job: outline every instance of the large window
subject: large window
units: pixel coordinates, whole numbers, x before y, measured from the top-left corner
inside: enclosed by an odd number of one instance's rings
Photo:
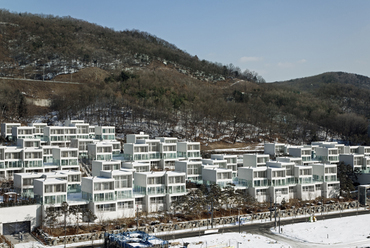
[[[169,183],[172,184],[184,183],[185,181],[185,177],[183,176],[171,176],[173,177],[169,177]]]
[[[33,185],[33,180],[35,179],[29,178],[27,179],[23,179],[23,186],[28,186]]]
[[[315,191],[315,187],[313,186],[303,186],[302,189],[303,192],[314,192]]]
[[[118,209],[133,209],[134,207],[134,205],[132,201],[128,201],[130,202],[119,202],[117,203],[118,207]]]
[[[45,185],[45,193],[64,192],[66,192],[66,185],[64,184],[57,184],[55,185]]]
[[[254,178],[266,178],[267,174],[266,171],[255,171],[254,174]]]
[[[164,194],[165,192],[165,187],[163,186],[159,186],[157,187],[148,187],[148,194]]]
[[[115,200],[115,194],[112,192],[108,192],[106,193],[100,193],[94,194],[94,202],[105,201],[111,201]]]
[[[152,178],[147,178],[147,184],[164,184],[164,178],[162,177],[150,177]]]
[[[122,188],[130,188],[132,187],[131,178],[130,176],[126,175],[123,175],[119,176],[114,176],[115,182],[115,189]]]
[[[68,175],[68,182],[79,182],[80,180],[80,175]]]
[[[59,195],[55,196],[45,196],[44,199],[44,204],[59,204],[66,201],[66,196],[64,195]]]
[[[94,183],[94,190],[98,191],[99,190],[113,190],[114,188],[113,182],[98,182]]]
[[[116,191],[117,200],[118,199],[124,199],[131,198],[133,197],[132,192],[132,190],[126,190],[124,191]]]
[[[107,211],[107,212],[110,211],[116,211],[116,204],[114,203],[110,204],[104,204],[98,205],[96,206],[96,210],[100,212]]]

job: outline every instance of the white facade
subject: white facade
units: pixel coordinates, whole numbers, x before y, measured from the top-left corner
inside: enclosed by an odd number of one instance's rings
[[[186,173],[186,179],[192,182],[196,183],[203,184],[202,175],[202,162],[200,161],[196,161],[183,160],[179,161],[176,161],[175,164],[175,171],[184,172]]]
[[[100,176],[102,170],[107,171],[111,171],[120,170],[121,166],[121,161],[109,160],[111,161],[94,160],[96,161],[92,161],[92,176]]]
[[[266,164],[270,159],[270,158],[268,154],[244,154],[243,157],[243,167],[264,167]]]
[[[22,125],[19,123],[2,123],[1,126],[1,136],[6,139],[11,140],[12,140],[12,128],[15,127],[19,127]]]
[[[161,171],[163,172],[136,172],[134,175],[134,191],[136,202],[137,208],[147,212],[155,212],[159,211],[170,210],[172,200],[179,196],[186,194],[186,174],[181,172]]]
[[[214,184],[216,184],[223,188],[227,186],[233,182],[233,173],[231,169],[222,168],[218,168],[218,165],[212,166],[205,165],[202,169],[202,175],[203,183],[207,185]]]
[[[264,146],[264,153],[276,157],[281,156],[285,154],[288,154],[288,148],[285,144],[279,143],[265,143]]]
[[[295,198],[306,200],[322,197],[328,198],[337,196],[339,192],[339,183],[336,177],[337,162],[341,161],[352,163],[354,168],[359,168],[364,172],[369,170],[370,160],[367,156],[370,151],[370,147],[349,147],[332,142],[318,142],[305,146],[291,146],[284,144],[265,144],[265,154],[245,154],[239,163],[236,155],[214,154],[208,159],[201,159],[200,142],[179,142],[177,138],[159,137],[152,139],[144,133],[127,135],[122,157],[120,142],[114,139],[113,127],[92,127],[82,121],[68,121],[64,127],[36,126],[31,126],[32,130],[39,129],[33,137],[21,139],[17,131],[17,146],[0,146],[0,177],[13,177],[17,191],[25,195],[34,195],[44,207],[55,205],[59,206],[62,200],[90,208],[100,218],[133,217],[136,211],[154,212],[169,210],[172,202],[186,193],[186,180],[207,185],[217,184],[223,187],[234,183],[236,189],[242,189],[260,202],[280,201]],[[88,156],[92,167],[92,177],[82,177],[79,166],[79,159]],[[47,145],[40,139],[35,139],[36,135],[40,136],[44,135]],[[29,130],[26,128],[17,127],[13,130]],[[276,157],[276,161],[270,160],[271,155]],[[290,157],[278,157],[287,153]],[[318,164],[318,160],[330,162]],[[347,151],[358,153],[350,155]],[[92,139],[95,135],[100,140]],[[165,171],[173,168],[176,171]],[[237,169],[238,164],[243,165]]]

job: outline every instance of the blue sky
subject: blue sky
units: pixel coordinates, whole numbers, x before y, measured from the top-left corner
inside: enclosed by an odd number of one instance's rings
[[[247,69],[255,71],[264,77],[268,82],[286,80],[314,75],[329,71],[342,71],[370,76],[370,1],[359,0],[353,1],[330,0],[290,1],[243,1],[231,0],[227,1],[189,0],[185,1],[171,0],[134,0],[130,1],[118,0],[111,1],[93,0],[65,0],[61,1],[47,0],[0,0],[0,8],[16,12],[25,12],[41,14],[51,14],[57,16],[69,16],[91,22],[117,30],[136,29],[155,35],[171,43],[193,55],[197,55],[200,59],[227,64],[231,63],[243,70]]]

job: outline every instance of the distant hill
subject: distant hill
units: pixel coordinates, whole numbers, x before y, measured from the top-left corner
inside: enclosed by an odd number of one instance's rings
[[[365,76],[350,73],[340,72],[328,72],[319,75],[291,80],[283,82],[276,82],[275,85],[292,88],[298,91],[309,93],[323,101],[328,101],[333,104],[337,105],[342,112],[353,113],[365,116],[366,118],[370,118],[370,78]]]
[[[356,86],[357,88],[364,89],[370,89],[370,78],[365,76],[360,75],[351,73],[339,72],[327,72],[325,73],[309,77],[294,79],[286,81],[274,82],[275,84],[293,87],[298,90],[310,92],[314,93],[322,87],[328,84],[343,84]]]
[[[36,115],[55,113],[47,120],[51,125],[54,121],[73,118],[82,119],[94,125],[113,125],[123,134],[144,131],[153,136],[175,136],[188,140],[199,140],[205,146],[210,142],[223,142],[227,143],[246,142],[254,143],[280,141],[299,144],[316,140],[342,139],[354,144],[368,144],[367,128],[370,115],[370,97],[369,78],[363,76],[341,72],[332,72],[310,77],[283,82],[267,83],[257,73],[247,70],[243,72],[232,64],[224,65],[200,59],[153,35],[136,30],[117,31],[70,17],[59,17],[26,13],[13,13],[0,9],[0,122],[29,122]]]
[[[206,81],[213,81],[222,80],[226,77],[236,77],[251,80],[263,80],[256,73],[247,71],[243,72],[231,64],[227,65],[200,60],[197,56],[193,56],[162,39],[146,32],[135,30],[116,31],[109,28],[70,17],[58,17],[50,15],[38,15],[27,13],[12,13],[6,10],[0,10],[0,41],[1,47],[0,64],[2,69],[0,75],[7,76],[21,75],[28,78],[38,78],[51,79],[57,75],[75,72],[82,68],[89,67],[98,67],[105,70],[120,70],[133,66],[145,67],[155,60],[159,60],[166,64],[171,63],[178,71],[192,75]]]

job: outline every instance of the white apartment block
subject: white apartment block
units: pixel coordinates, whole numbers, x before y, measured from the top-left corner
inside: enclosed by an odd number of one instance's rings
[[[267,163],[270,159],[270,156],[267,154],[244,154],[243,157],[243,167],[262,167],[266,166],[266,161]]]
[[[90,139],[73,138],[72,140],[71,138],[70,147],[73,148],[78,148],[78,157],[81,158],[87,159],[88,157],[88,145],[94,143],[94,140],[89,138]]]
[[[149,136],[142,132],[139,134],[135,134],[127,135],[127,143],[124,144],[124,160],[129,161],[134,161],[149,162],[152,170],[157,170],[175,170],[175,162],[179,160],[178,155],[178,146],[177,138],[161,137],[157,137],[154,139],[149,139]]]
[[[179,159],[190,160],[200,160],[202,159],[200,151],[200,143],[198,142],[178,142],[177,145],[178,149],[177,150],[177,155]]]
[[[233,183],[233,174],[231,169],[221,168],[218,167],[218,165],[213,166],[205,165],[204,165],[202,169],[202,174],[203,184],[209,185],[212,184],[216,184],[220,186],[220,188],[224,188]]]
[[[267,154],[272,155],[270,156],[276,157],[281,156],[285,154],[288,154],[288,148],[290,147],[285,144],[279,143],[265,143],[264,146],[264,153]]]
[[[35,179],[49,178],[56,178],[67,181],[67,193],[77,193],[81,192],[81,172],[76,170],[63,171],[59,171],[55,171],[46,173],[38,173],[33,172],[23,173],[16,173],[14,176],[14,187],[17,193],[18,193],[25,197],[29,197],[34,198],[34,183],[33,183]]]
[[[306,147],[300,146],[296,147],[294,146],[290,146],[289,149],[289,155],[293,157],[296,157],[301,158],[303,163],[310,163],[312,159],[312,148],[310,147]]]
[[[64,170],[79,170],[78,153],[78,149],[76,148],[71,148],[62,147],[58,148],[54,148],[52,149],[53,159],[53,165],[57,165],[59,169]]]
[[[325,198],[333,198],[339,196],[339,193],[340,183],[337,178],[337,166],[334,164],[312,164],[313,172],[313,177],[315,182],[322,182],[321,189],[321,196]]]
[[[115,141],[115,127],[111,126],[96,126],[95,129],[95,139],[98,139],[104,141]]]
[[[1,126],[1,136],[5,139],[7,139],[11,141],[12,139],[12,128],[15,127],[19,127],[22,125],[19,123],[2,123]]]
[[[62,203],[67,201],[67,180],[65,180],[58,178],[49,178],[46,176],[43,178],[39,179],[35,179],[33,180],[34,186],[34,194],[36,201],[37,201],[42,205],[50,205],[61,206]]]
[[[89,202],[89,207],[98,217],[111,218],[118,218],[124,216],[133,216],[135,212],[134,209],[134,203],[135,201],[133,193],[133,172],[123,170],[107,171],[101,170],[100,176],[88,177],[82,178],[81,189],[83,199]]]
[[[14,126],[16,127],[12,127],[12,140],[16,141],[18,139],[29,139],[34,138],[34,130],[35,128],[31,126]]]
[[[94,160],[96,161],[92,161],[92,176],[100,176],[100,174],[102,170],[107,171],[115,171],[120,170],[121,166],[121,161],[115,160],[107,160],[109,161],[103,160]]]
[[[222,168],[231,169],[233,174],[233,178],[236,178],[237,176],[237,155],[221,154],[211,154],[211,159],[218,160],[226,160],[226,165],[225,167],[219,166]]]
[[[121,168],[127,170],[133,170],[137,172],[149,172],[151,167],[149,162],[141,162],[125,161],[121,161]]]
[[[166,211],[170,210],[171,204],[178,197],[186,194],[186,174],[182,172],[167,171],[163,171],[155,172],[138,172],[134,173],[134,191],[137,208],[140,210],[148,212]]]
[[[317,147],[316,149],[316,153],[317,159],[323,162],[334,163],[339,163],[339,153],[338,148],[334,147]]]
[[[183,160],[179,161],[176,161],[175,164],[175,171],[184,172],[186,173],[186,179],[192,182],[199,184],[203,184],[202,175],[202,162],[200,161],[196,161]]]
[[[39,140],[44,141],[44,129],[47,125],[47,123],[31,123],[28,125],[34,128],[33,131],[33,135],[34,137],[32,138],[41,139]]]
[[[235,185],[235,188],[243,190],[260,202],[281,201],[296,198],[308,200],[318,197],[331,198],[339,195],[339,182],[337,178],[337,162],[342,161],[370,175],[370,147],[356,146],[349,147],[335,142],[315,142],[309,145],[299,146],[271,143],[265,145],[265,154],[244,154],[240,161],[236,155],[222,154],[213,154],[207,159],[201,159],[200,142],[188,142],[180,141],[176,138],[164,137],[149,138],[149,135],[143,133],[127,135],[122,155],[120,142],[115,140],[114,126],[95,127],[80,121],[68,121],[66,125],[57,127],[33,124],[24,128],[17,124],[2,125],[2,133],[4,128],[4,134],[16,141],[16,146],[0,146],[0,177],[14,178],[14,183],[17,191],[25,196],[35,197],[44,208],[52,205],[59,206],[63,201],[91,209],[100,218],[110,218],[134,216],[136,211],[154,212],[169,210],[172,202],[187,193],[186,182],[190,181],[205,185],[216,184],[223,188],[229,185]],[[92,176],[82,178],[78,160],[82,158],[88,158],[92,167]],[[23,137],[31,130],[32,136]],[[6,132],[10,127],[11,133]]]
[[[88,147],[88,157],[89,161],[99,160],[103,160],[108,161],[112,160],[113,156],[113,147],[111,143],[103,142],[98,142],[94,143],[91,143],[87,145]]]

